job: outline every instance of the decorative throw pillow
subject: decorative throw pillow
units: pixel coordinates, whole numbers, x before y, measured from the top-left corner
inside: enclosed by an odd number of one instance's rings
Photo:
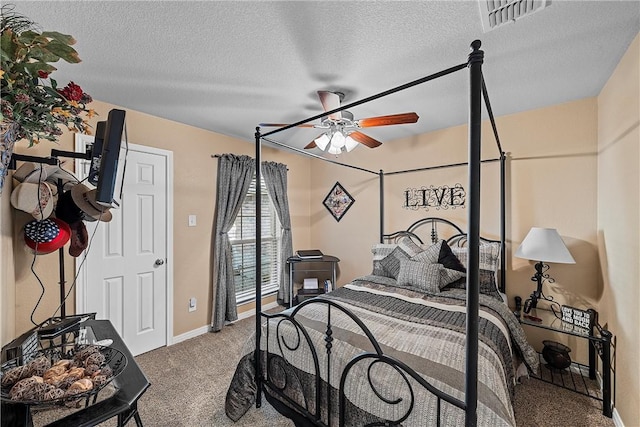
[[[456,270],[456,271],[467,272],[465,267],[454,253],[449,245],[443,239],[438,256],[438,262],[444,265],[446,268]]]
[[[479,277],[480,293],[486,294],[501,300],[503,300],[498,290],[496,276],[497,271],[499,267],[499,263],[501,244],[497,242],[481,242],[479,249]],[[466,269],[468,253],[467,247],[454,247],[450,249]],[[449,289],[453,288],[466,289],[466,280],[461,279],[447,286]]]
[[[400,269],[400,262],[403,260],[410,260],[411,257],[399,246],[398,246],[387,256],[382,260],[381,259],[380,264],[384,272],[383,276],[390,277],[397,280]]]
[[[500,242],[481,242],[479,249],[479,269],[497,272],[499,265],[499,261],[501,246]],[[457,247],[453,246],[452,251],[466,269],[467,264],[468,252],[467,247]]]
[[[441,264],[429,264],[424,262],[407,260],[401,260],[399,272],[397,280],[399,285],[407,285],[417,287],[431,293],[436,293],[440,292],[440,278],[443,267]]]
[[[419,245],[417,245],[410,237],[406,236],[401,238],[398,242],[398,246],[402,249],[411,257],[415,256],[424,251]]]
[[[454,255],[446,241],[441,240],[427,248],[422,252],[411,258],[414,261],[421,261],[430,264],[440,264],[444,267],[441,270],[440,290],[441,289],[465,276],[466,274],[466,269]]]
[[[503,301],[502,297],[498,290],[494,272],[486,270],[479,270],[479,279],[480,293],[491,296],[501,301]],[[466,278],[462,278],[457,280],[443,288],[442,290],[445,291],[449,289],[466,289]]]
[[[371,250],[373,255],[373,268],[372,275],[383,276],[386,274],[380,262],[393,251],[398,245],[396,244],[384,244],[380,243],[378,244],[374,244]]]
[[[429,246],[421,252],[413,256],[412,260],[416,261],[420,261],[431,264],[439,263],[439,252],[440,254],[442,243],[445,242],[441,240]]]
[[[441,290],[447,287],[447,286],[460,280],[465,280],[466,272],[463,272],[442,266],[440,273],[440,283],[439,287]]]

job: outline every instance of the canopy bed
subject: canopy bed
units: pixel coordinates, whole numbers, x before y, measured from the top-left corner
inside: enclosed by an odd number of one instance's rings
[[[380,246],[388,251],[377,258],[375,245],[372,275],[362,277],[323,297],[309,300],[276,315],[262,312],[260,278],[256,278],[256,314],[255,348],[242,359],[227,396],[228,414],[230,405],[246,406],[247,395],[233,395],[235,388],[250,388],[255,394],[255,405],[261,407],[262,391],[272,405],[299,425],[406,425],[477,424],[514,425],[511,403],[515,373],[514,353],[531,370],[537,370],[537,357],[524,338],[522,329],[504,302],[483,292],[485,248],[496,248],[492,274],[500,270],[499,291],[505,291],[505,155],[501,147],[482,73],[483,53],[480,40],[472,42],[467,62],[324,113],[263,134],[256,128],[256,165],[260,164],[262,140],[279,144],[268,137],[276,133],[467,68],[469,72],[469,163],[438,166],[445,167],[468,165],[468,223],[465,231],[446,220],[427,218],[398,233],[384,233],[384,172],[380,171]],[[501,161],[501,236],[499,242],[480,238],[481,119],[483,98],[501,157],[487,161]],[[443,295],[438,288],[446,274],[458,287]],[[256,220],[256,258],[259,272],[261,258],[260,223]],[[454,226],[454,231],[444,240],[438,234],[438,225]],[[419,227],[430,226],[430,245],[419,237]],[[458,269],[460,257],[454,262],[449,254],[464,252],[464,265]],[[373,173],[364,169],[319,157],[333,163]],[[434,258],[426,264],[413,261],[425,256]],[[256,205],[256,219],[260,218],[260,204]],[[249,370],[239,370],[242,364],[252,366]],[[260,168],[256,168],[256,179],[260,179]],[[396,251],[404,256],[393,260]],[[444,359],[456,359],[454,366]]]

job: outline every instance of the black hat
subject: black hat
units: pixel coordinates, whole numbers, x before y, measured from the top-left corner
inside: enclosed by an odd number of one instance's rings
[[[64,192],[59,196],[55,212],[56,217],[64,221],[68,224],[73,224],[83,219],[83,215],[82,211],[74,202],[72,198],[71,192],[70,190]]]

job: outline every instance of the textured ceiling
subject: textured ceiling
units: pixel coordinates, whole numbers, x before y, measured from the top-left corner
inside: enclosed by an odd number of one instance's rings
[[[16,10],[38,23],[41,28],[75,36],[82,64],[60,64],[54,77],[62,84],[72,79],[98,100],[250,141],[259,122],[291,123],[322,112],[316,90],[338,90],[345,93],[346,104],[467,61],[470,42],[480,38],[485,55],[484,74],[495,116],[499,116],[597,95],[640,28],[640,1],[570,1],[554,0],[548,8],[484,34],[477,1],[295,1],[200,1],[14,1]],[[384,142],[467,122],[467,71],[463,71],[351,109],[356,118],[416,111],[420,117],[419,123],[367,129],[365,133]],[[278,141],[301,148],[321,132],[314,129],[295,129],[278,134]]]

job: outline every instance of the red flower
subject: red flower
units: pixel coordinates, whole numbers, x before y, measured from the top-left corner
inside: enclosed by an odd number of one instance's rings
[[[81,87],[73,82],[70,82],[65,88],[59,91],[67,100],[74,101],[80,101],[83,95],[83,91]]]
[[[38,76],[43,79],[47,79],[49,77],[49,73],[42,70],[39,70],[38,72]]]

